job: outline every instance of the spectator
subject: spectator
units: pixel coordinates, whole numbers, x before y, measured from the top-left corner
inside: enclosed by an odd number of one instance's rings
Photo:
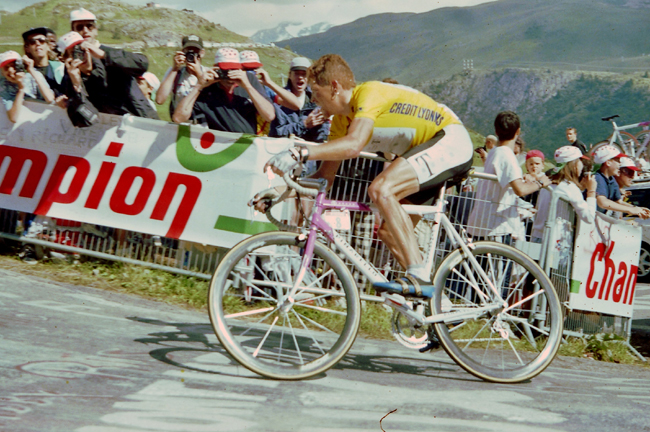
[[[265,95],[265,90],[256,77],[248,75],[242,68],[238,51],[232,48],[220,48],[215,55],[214,69],[209,70],[198,78],[198,83],[179,103],[174,113],[173,120],[178,123],[187,122],[193,113],[196,117],[200,115],[204,117],[209,127],[216,130],[257,134],[257,117],[258,112],[263,121],[272,121],[275,117],[275,112],[272,104]]]
[[[532,150],[526,153],[526,160],[525,165],[527,172],[524,176],[524,181],[529,182],[535,182],[540,179],[542,175],[545,175],[543,171],[545,156],[540,150]],[[530,203],[535,207],[539,195],[539,191],[525,196],[523,200]]]
[[[567,139],[572,146],[576,147],[580,150],[583,155],[587,154],[587,148],[585,144],[579,140],[577,138],[577,132],[576,128],[572,127],[568,127],[566,130],[566,135]]]
[[[620,162],[619,175],[615,175],[614,177],[620,189],[621,193],[623,199],[630,195],[630,192],[624,189],[632,185],[636,174],[639,170],[639,169],[631,158],[627,157],[621,157]]]
[[[620,162],[621,158],[626,156],[611,145],[605,145],[597,149],[594,154],[594,163],[601,166],[595,176],[597,183],[596,195],[597,205],[597,210],[603,213],[607,213],[608,211],[626,213],[645,219],[650,218],[650,212],[647,208],[637,207],[622,201],[621,190],[614,177],[620,175]]]
[[[137,78],[143,75],[148,69],[148,60],[144,54],[132,53],[120,49],[112,48],[102,44],[96,39],[98,34],[95,15],[85,9],[81,8],[70,12],[70,18],[72,30],[80,34],[84,40],[80,45],[89,58],[81,66],[82,78],[90,101],[100,112],[119,115],[130,114],[141,117],[159,118],[158,114],[151,106],[138,87]]]
[[[153,73],[149,72],[145,72],[142,76],[137,78],[138,86],[154,110],[156,109],[156,105],[153,99],[154,92],[157,92],[160,86],[160,81]]]
[[[382,78],[382,82],[392,84],[399,84],[399,82],[395,79],[391,77],[387,77],[383,79]]]
[[[520,166],[524,165],[525,163],[525,158],[526,154],[525,149],[525,141],[519,136],[518,136],[515,142],[514,153]]]
[[[547,189],[541,191],[538,199],[536,215],[531,236],[534,243],[541,243],[551,201],[552,192],[559,194],[570,202],[579,218],[584,222],[590,224],[594,222],[596,207],[596,191],[597,183],[594,177],[589,172],[583,173],[583,161],[588,161],[587,157],[583,155],[577,147],[571,146],[563,146],[556,150],[554,157],[557,164],[557,173],[554,177],[554,184]],[[582,195],[581,190],[586,190],[586,201]]]
[[[17,122],[25,98],[44,101],[50,103],[54,101],[54,94],[48,85],[46,80],[42,74],[34,68],[34,62],[27,56],[21,57],[16,51],[8,51],[0,54],[0,67],[2,78],[0,81],[0,97],[7,112],[9,120],[14,123]]]
[[[47,35],[49,30],[43,26],[39,28],[33,28],[23,33],[22,35],[24,42],[24,51],[27,56],[34,61],[34,68],[40,72],[45,78],[49,86],[57,97],[63,94],[62,80],[65,73],[65,68],[62,62],[55,60],[51,60],[51,51]]]
[[[496,145],[497,143],[497,137],[493,135],[487,135],[485,138],[485,142],[483,147],[476,148],[476,150],[484,165],[488,154]]]
[[[248,50],[240,52],[240,60],[243,68],[249,75],[258,77],[263,85],[267,96],[273,103],[287,108],[293,110],[299,110],[301,106],[301,102],[293,93],[277,84],[271,78],[267,71],[263,69],[259,56],[255,51]],[[270,122],[264,121],[258,116],[258,129],[257,134],[260,135],[268,136],[270,131]],[[276,118],[278,114],[276,110]]]
[[[199,36],[193,35],[189,35],[182,38],[182,51],[177,51],[173,59],[172,65],[165,74],[159,89],[156,94],[156,103],[160,105],[164,103],[171,95],[171,99],[169,107],[170,118],[173,118],[174,113],[180,100],[189,94],[192,89],[198,82],[197,77],[205,73],[208,69],[204,67],[201,63],[205,53],[202,40]],[[191,116],[190,120],[195,120]]]
[[[547,186],[552,182],[542,173],[535,182],[524,182],[522,170],[514,154],[515,144],[521,132],[519,117],[514,112],[505,111],[498,114],[494,122],[496,134],[499,140],[497,147],[490,151],[487,157],[484,169],[485,174],[493,174],[497,176],[497,181],[485,180],[480,180],[477,185],[476,196],[477,200],[470,214],[468,222],[468,231],[471,235],[482,238],[501,238],[504,242],[509,243],[512,233],[521,231],[521,224],[517,207],[517,197],[525,196]]]
[[[293,58],[290,66],[289,79],[286,88],[300,100],[300,109],[296,110],[284,107],[277,107],[275,120],[271,124],[269,136],[278,137],[294,135],[299,138],[313,142],[324,142],[329,134],[330,124],[328,119],[311,99],[311,91],[307,86],[307,69],[311,66],[311,62],[306,57]]]
[[[46,28],[46,36],[48,41],[49,51],[48,55],[50,60],[53,61],[57,60],[60,54],[58,50],[57,41],[58,41],[56,33],[50,28]]]

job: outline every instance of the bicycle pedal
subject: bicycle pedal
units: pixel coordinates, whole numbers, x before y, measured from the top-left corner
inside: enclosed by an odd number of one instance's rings
[[[424,353],[428,351],[435,350],[441,347],[440,343],[437,339],[437,338],[433,340],[429,340],[426,346],[421,348],[418,350],[420,353]]]

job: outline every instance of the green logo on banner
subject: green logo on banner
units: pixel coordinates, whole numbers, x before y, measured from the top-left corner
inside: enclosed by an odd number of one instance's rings
[[[570,282],[570,293],[579,293],[580,291],[581,282],[578,280],[571,279]]]
[[[176,146],[176,152],[179,163],[185,168],[194,172],[209,172],[221,168],[239,157],[253,142],[255,136],[244,134],[235,142],[225,149],[217,153],[211,154],[204,154],[196,151],[192,145],[190,138],[190,127],[187,125],[179,125]],[[207,149],[213,144],[215,138],[213,132],[205,131],[200,139],[200,143],[201,147]]]

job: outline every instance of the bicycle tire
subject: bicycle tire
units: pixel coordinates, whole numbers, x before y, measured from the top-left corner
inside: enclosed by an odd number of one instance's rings
[[[299,234],[284,232],[266,232],[251,237],[234,246],[221,261],[210,282],[208,298],[209,315],[213,329],[222,346],[238,362],[251,371],[268,378],[284,380],[299,380],[321,374],[336,364],[350,349],[356,337],[360,322],[361,311],[360,296],[351,273],[340,258],[330,248],[316,241],[312,263],[303,280],[292,304],[281,301],[291,288],[301,267],[303,239]]]
[[[589,155],[593,158],[593,156],[596,150],[601,147],[609,144],[609,140],[603,140],[593,145],[589,151]],[[612,145],[620,151],[618,152],[625,153],[622,147],[618,144],[614,142],[614,143],[610,144]]]
[[[472,268],[470,262],[459,248],[445,258],[434,275],[436,294],[432,300],[432,309],[438,313],[442,313],[441,300],[443,292],[451,301],[452,312],[474,308],[487,303],[480,300],[483,293],[490,302],[505,300],[509,304],[515,304],[539,289],[542,293],[534,298],[538,301],[530,300],[509,311],[504,307],[476,318],[458,319],[450,323],[435,323],[434,327],[441,344],[450,357],[466,371],[483,380],[499,383],[515,383],[528,380],[540,374],[553,360],[561,343],[563,328],[563,316],[560,301],[550,280],[536,262],[519,250],[503,244],[489,241],[476,242],[472,254],[486,271],[497,293],[489,289],[487,282],[476,275],[473,288],[467,281],[471,281],[468,269]]]

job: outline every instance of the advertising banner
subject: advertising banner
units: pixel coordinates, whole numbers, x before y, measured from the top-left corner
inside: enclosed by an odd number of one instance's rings
[[[571,288],[569,307],[573,309],[596,312],[632,318],[634,295],[636,284],[642,234],[641,228],[597,213],[595,224],[578,223],[573,259]]]
[[[98,124],[85,128],[73,128],[65,111],[57,107],[28,101],[21,111],[19,121],[13,125],[5,115],[0,115],[0,207],[42,215],[107,226],[224,247],[230,247],[251,234],[276,229],[262,214],[256,214],[247,204],[254,194],[268,187],[283,184],[282,179],[262,173],[264,164],[274,155],[292,145],[291,139],[274,139],[214,131],[197,126],[181,125],[130,116],[101,115]]]

